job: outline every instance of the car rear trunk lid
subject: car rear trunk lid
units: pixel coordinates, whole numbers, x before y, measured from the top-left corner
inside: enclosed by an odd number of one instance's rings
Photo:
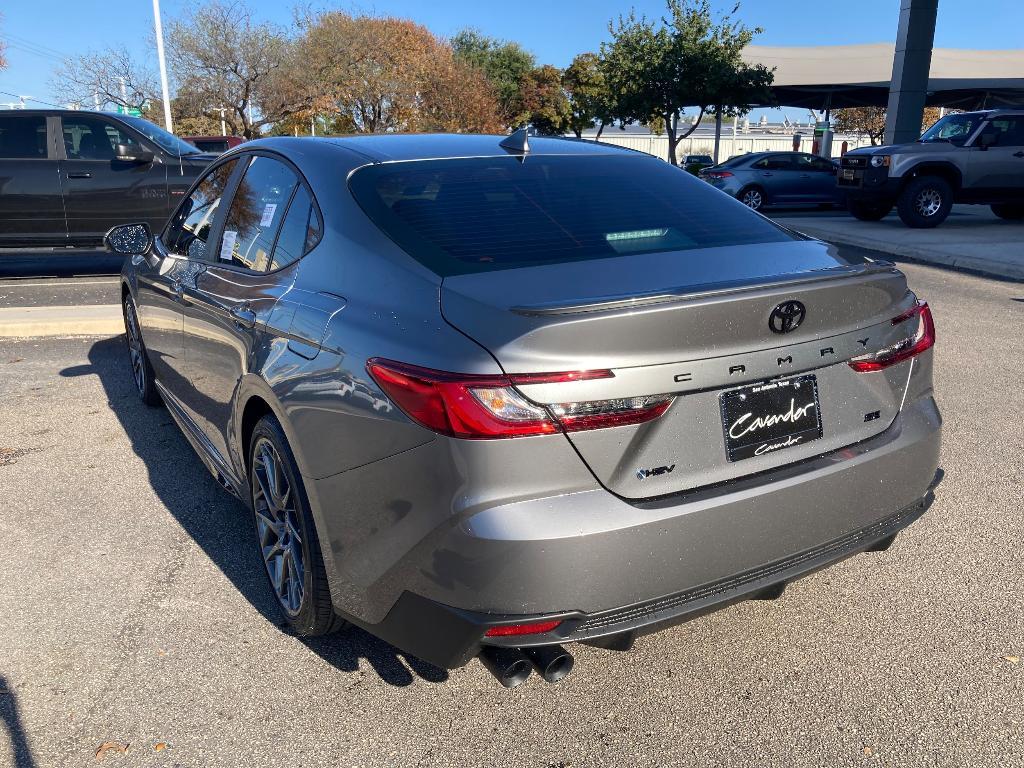
[[[566,433],[568,438],[601,483],[625,498],[647,498],[696,488],[765,470],[858,442],[884,430],[898,413],[912,360],[871,375],[857,374],[845,364],[848,359],[891,343],[895,332],[890,321],[914,303],[902,274],[886,264],[844,262],[829,245],[812,241],[708,249],[684,254],[664,253],[446,277],[442,285],[442,309],[446,320],[489,350],[508,374],[611,369],[613,378],[518,386],[527,397],[544,405],[672,393],[676,397],[667,412],[648,423]],[[801,394],[818,391],[814,411],[820,419],[821,437],[753,456],[730,461],[721,394],[757,384],[808,375]],[[802,324],[786,333],[772,332],[768,321],[775,307],[795,300],[806,308]],[[775,403],[798,391],[786,384]],[[751,247],[759,248],[760,259],[750,260]]]

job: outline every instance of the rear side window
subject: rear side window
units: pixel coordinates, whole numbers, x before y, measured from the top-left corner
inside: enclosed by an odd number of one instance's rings
[[[442,276],[532,265],[714,247],[793,240],[785,231],[695,177],[652,157],[603,155],[599,156],[555,156],[480,158],[389,163],[366,166],[351,176],[350,185],[355,197],[376,225],[419,261]]]
[[[823,158],[806,154],[798,154],[796,157],[796,165],[798,170],[824,172],[832,172],[835,167],[831,162]]]
[[[271,271],[284,267],[300,258],[319,241],[319,221],[309,193],[305,186],[299,185],[290,204],[275,245],[269,267]]]
[[[251,161],[234,194],[226,218],[218,260],[257,271],[266,271],[270,262],[270,255],[289,202],[298,184],[296,174],[284,163],[266,156],[256,156]]]
[[[995,132],[996,140],[994,146],[1024,146],[1024,116],[1017,117],[994,118],[984,130]]]
[[[773,170],[777,171],[790,170],[795,170],[796,166],[792,160],[790,155],[775,155],[766,157],[761,160],[754,163],[751,167],[760,170]]]
[[[226,141],[220,140],[193,140],[192,142],[199,150],[206,152],[224,152],[229,148]]]
[[[0,118],[0,158],[11,159],[46,159],[48,155],[46,140],[46,118],[42,116],[2,114]]]
[[[213,169],[201,180],[193,192],[181,205],[170,222],[162,239],[167,248],[174,254],[181,255],[193,260],[207,260],[207,245],[218,208],[237,160],[234,159]]]

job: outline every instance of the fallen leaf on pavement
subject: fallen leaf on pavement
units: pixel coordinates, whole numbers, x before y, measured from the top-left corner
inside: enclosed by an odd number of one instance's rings
[[[871,756],[873,753],[873,749],[869,746],[865,746],[863,749],[863,754],[866,756]]]
[[[167,748],[167,744],[163,742],[156,742],[153,747],[154,751],[159,752],[164,750]]]
[[[95,760],[101,760],[106,756],[107,752],[117,752],[122,754],[126,753],[129,747],[129,743],[123,743],[111,741],[101,744],[95,751]]]
[[[1019,656],[1008,655],[1001,657],[1006,661],[1012,664],[1019,664],[1020,660]]]

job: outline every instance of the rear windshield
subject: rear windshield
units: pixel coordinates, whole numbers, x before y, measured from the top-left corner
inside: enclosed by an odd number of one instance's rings
[[[581,261],[637,254],[785,241],[795,239],[785,231],[694,176],[652,157],[602,155],[481,158],[388,163],[363,167],[351,176],[350,185],[354,196],[376,225],[416,259],[442,276],[560,262]]]

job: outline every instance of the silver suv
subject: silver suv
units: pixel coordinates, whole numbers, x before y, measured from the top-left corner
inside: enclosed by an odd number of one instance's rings
[[[988,204],[999,218],[1014,220],[1024,219],[1024,110],[1003,109],[947,115],[938,121],[915,142],[901,145],[864,148],[852,151],[843,157],[837,185],[846,191],[849,211],[859,220],[876,221],[887,215],[895,204],[902,222],[911,227],[926,228],[937,226],[947,217],[954,203]]]

